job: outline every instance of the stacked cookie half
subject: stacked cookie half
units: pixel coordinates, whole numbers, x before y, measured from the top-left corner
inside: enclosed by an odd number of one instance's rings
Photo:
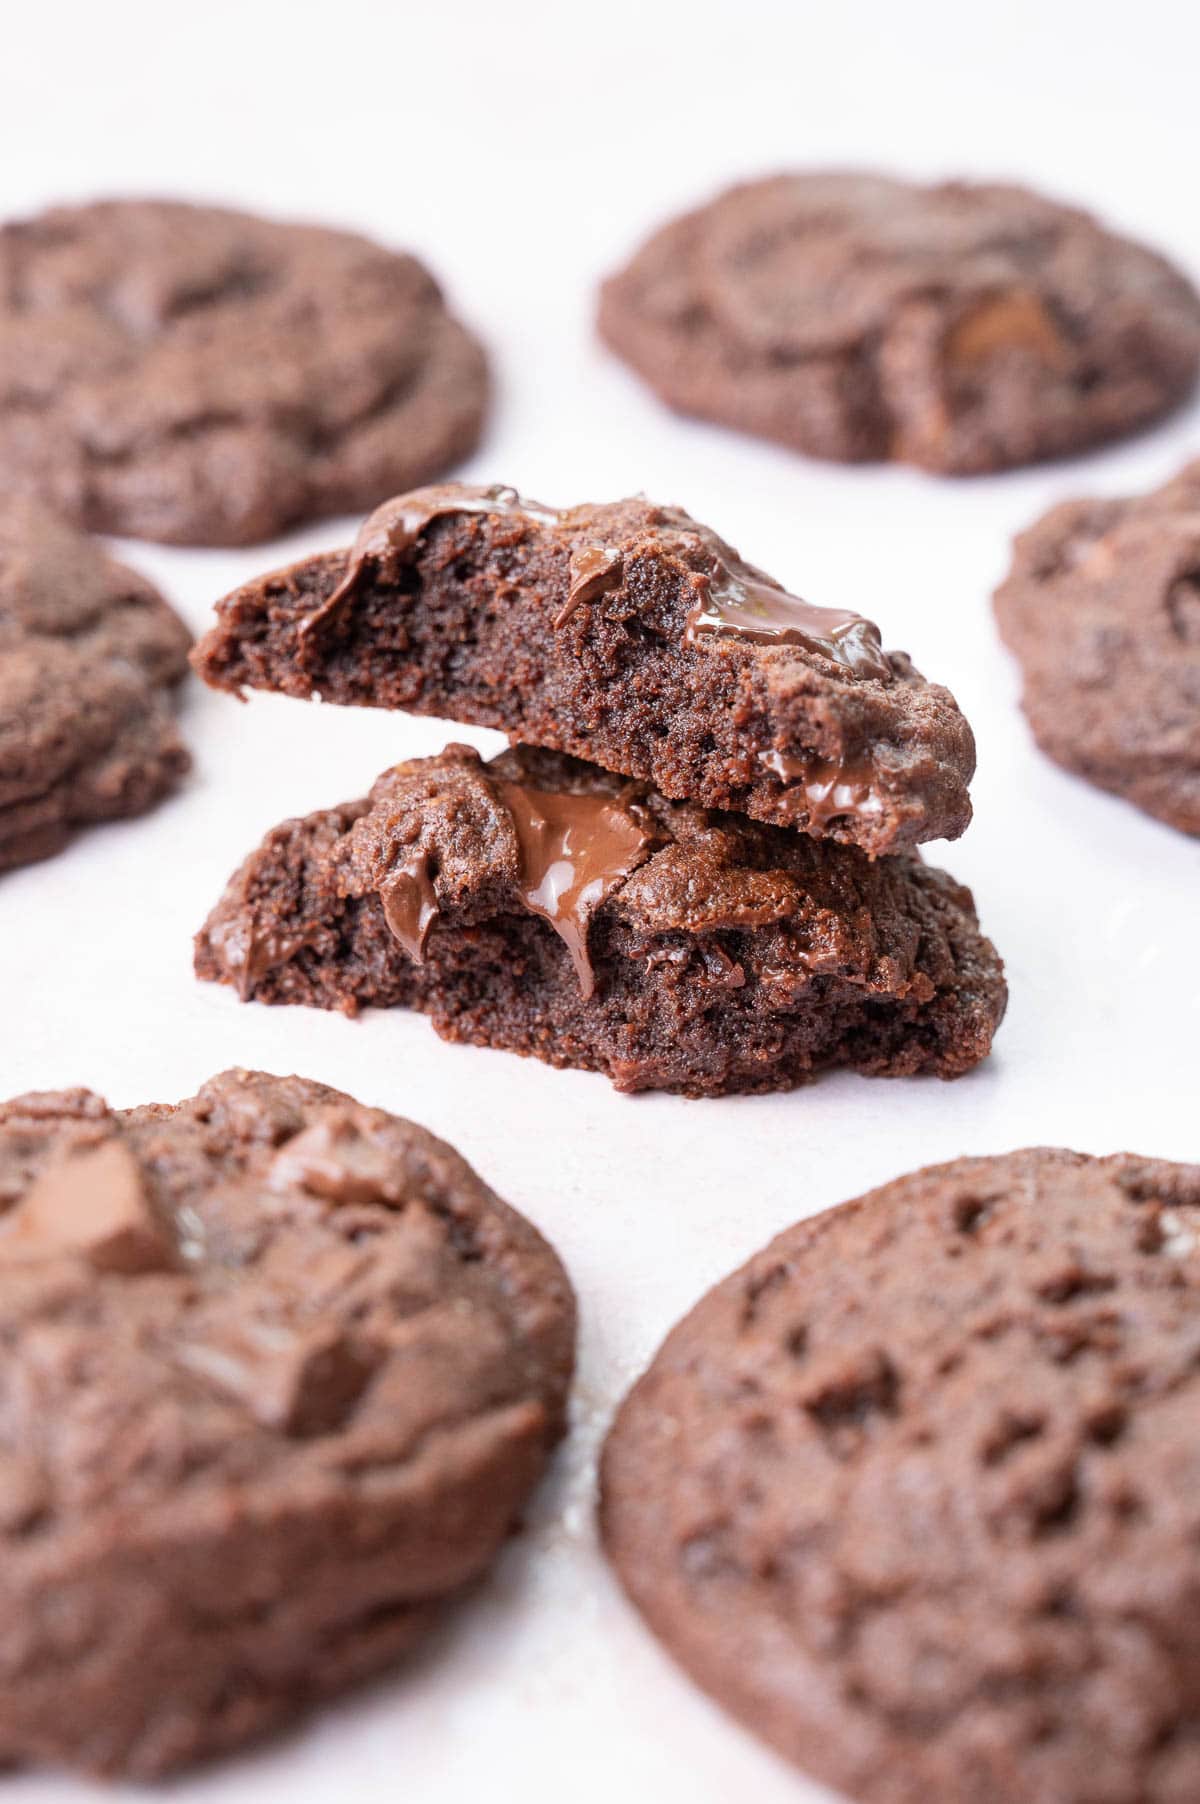
[[[344,1009],[401,1004],[427,1012],[443,1035],[607,1073],[622,1090],[657,1088],[697,1095],[787,1088],[832,1065],[881,1074],[961,1075],[988,1052],[1006,1000],[1000,959],[980,932],[969,892],[920,861],[919,843],[960,834],[969,821],[974,739],[950,692],[925,680],[904,653],[885,651],[873,622],[799,600],[682,511],[637,500],[559,510],[521,499],[512,489],[449,484],[399,497],[369,517],[351,550],[320,554],[227,596],[193,663],[209,684],[430,714],[505,731],[514,744],[490,764],[462,745],[384,772],[366,798],[276,827],[236,873],[197,939],[197,972],[255,999]]]

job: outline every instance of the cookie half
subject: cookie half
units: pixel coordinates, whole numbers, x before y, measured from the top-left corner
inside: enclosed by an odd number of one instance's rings
[[[499,1201],[452,1149],[420,1128],[312,1082],[230,1070],[181,1104],[115,1112],[86,1090],[26,1096],[0,1106],[0,1315],[6,1351],[0,1373],[0,1763],[53,1762],[144,1779],[236,1746],[386,1665],[421,1636],[445,1602],[483,1572],[511,1530],[562,1429],[573,1354],[574,1300],[558,1259],[530,1225]]]
[[[470,452],[478,439],[487,398],[487,368],[480,345],[448,311],[437,283],[421,262],[351,234],[212,208],[161,201],[112,201],[51,211],[0,227],[0,483],[10,492],[31,493],[85,528],[183,544],[236,545],[260,541],[318,515],[361,512],[400,488],[436,477]]]
[[[639,499],[561,510],[524,500],[512,489],[451,484],[396,498],[367,520],[351,550],[317,556],[243,587],[219,603],[217,623],[195,651],[194,666],[209,684],[237,692],[245,686],[428,714],[501,729],[520,742],[565,752],[654,785],[663,795],[747,814],[880,853],[963,832],[971,816],[967,785],[974,771],[974,737],[948,690],[921,677],[905,654],[882,651],[878,627],[856,614],[818,607],[789,594],[686,513]]]
[[[987,1054],[1007,998],[1000,959],[979,929],[970,893],[911,854],[881,859],[734,816],[668,801],[648,788],[556,754],[516,748],[485,765],[469,747],[384,772],[367,800],[284,823],[242,864],[196,941],[197,975],[233,985],[245,999],[344,1009],[403,1006],[428,1012],[441,1035],[606,1073],[622,1090],[665,1089],[695,1096],[786,1089],[833,1065],[873,1074],[959,1076]]]
[[[59,852],[77,825],[141,813],[174,787],[191,763],[172,718],[168,693],[186,673],[190,634],[152,585],[36,503],[7,498],[0,502],[0,871]]]
[[[1081,500],[1058,505],[1016,540],[1011,571],[994,598],[1001,634],[1020,663],[1024,680],[1023,706],[1039,745],[1056,762],[1184,832],[1200,835],[1200,460],[1156,491],[1137,499]]]
[[[1192,388],[1200,365],[1200,295],[1168,260],[1081,212],[1016,186],[954,182],[924,186],[863,172],[792,173],[741,185],[661,228],[602,290],[598,320],[603,338],[673,407],[816,455],[846,461],[896,459],[947,474],[990,471],[1066,453],[1134,430],[1179,403]]]
[[[602,1459],[602,1537],[623,1584],[662,1642],[718,1701],[815,1776],[868,1804],[1181,1804],[1200,1793],[1200,1167],[1037,1149],[925,1169],[790,1229],[709,1294],[673,1332],[618,1414]]]

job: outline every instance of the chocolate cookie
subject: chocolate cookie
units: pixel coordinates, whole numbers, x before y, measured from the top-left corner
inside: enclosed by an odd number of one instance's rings
[[[664,1643],[700,1684],[786,1755],[863,1804],[1182,1804],[1200,1795],[1200,1169],[1123,1155],[1103,1159],[1044,1149],[960,1161],[913,1174],[789,1230],[705,1298],[675,1330],[623,1406],[604,1450],[602,1536],[627,1591]]]
[[[244,998],[344,1009],[399,1005],[426,1011],[444,1038],[502,1047],[556,1064],[605,1071],[620,1090],[663,1089],[694,1095],[786,1089],[833,1065],[881,1075],[961,1075],[987,1054],[1007,997],[999,958],[979,931],[970,893],[911,854],[870,861],[860,852],[664,798],[648,788],[556,754],[514,748],[485,766],[470,748],[452,746],[440,757],[401,765],[379,778],[368,800],[282,824],[241,866],[196,941],[196,973],[235,986]]]
[[[245,586],[219,604],[217,624],[196,650],[194,667],[212,685],[237,692],[245,685],[338,702],[397,708],[498,728],[524,743],[564,751],[653,784],[664,796],[728,808],[880,853],[962,833],[971,816],[967,785],[974,769],[974,738],[948,690],[924,681],[905,654],[882,652],[877,627],[855,614],[819,608],[792,596],[682,511],[637,500],[559,510],[521,499],[514,490],[451,484],[397,498],[368,519],[351,551],[319,555]]]
[[[388,1663],[422,1634],[442,1603],[482,1572],[511,1530],[561,1431],[572,1362],[574,1308],[569,1284],[553,1252],[450,1148],[422,1129],[312,1082],[233,1070],[213,1079],[189,1102],[114,1112],[87,1090],[21,1097],[0,1108],[0,1764],[51,1761],[145,1779],[243,1742]]]
[[[190,765],[171,715],[167,691],[186,674],[190,634],[151,584],[36,504],[10,499],[0,500],[0,871],[57,853],[78,824],[140,813],[168,792]]]
[[[155,201],[122,201],[59,209],[0,228],[0,485],[41,498],[84,527],[176,543],[230,545],[256,542],[318,515],[361,511],[402,487],[437,476],[471,451],[478,439],[488,390],[481,346],[449,313],[435,280],[418,261],[347,233],[262,219],[214,208]]]
[[[1138,499],[1077,501],[1058,505],[1016,541],[1012,569],[994,599],[1001,633],[1021,664],[1024,677],[1023,705],[1038,743],[1053,760],[1187,833],[1200,834],[1200,460],[1158,490]]]
[[[1200,297],[1187,279],[1161,256],[1102,227],[1093,217],[1017,187],[956,182],[927,187],[862,173],[788,174],[739,186],[660,229],[601,292],[600,333],[671,406],[823,457],[847,461],[895,459],[945,473],[985,472],[1057,455],[1129,432],[1177,404],[1193,386],[1200,363]]]

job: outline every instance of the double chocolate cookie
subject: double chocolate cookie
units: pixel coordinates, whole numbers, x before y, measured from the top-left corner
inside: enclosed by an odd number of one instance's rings
[[[666,1646],[707,1690],[785,1754],[862,1804],[1185,1804],[1200,1792],[1200,1167],[1036,1149],[923,1170],[789,1230],[703,1300],[672,1334],[621,1410],[603,1456],[602,1536],[626,1589]]]
[[[663,797],[648,786],[556,754],[515,747],[485,766],[470,748],[451,747],[440,757],[407,763],[382,775],[367,800],[284,823],[245,861],[197,939],[197,973],[235,986],[243,998],[344,1009],[400,1005],[425,1011],[441,1035],[604,1072],[623,1090],[658,1088],[696,1095],[785,1089],[832,1065],[868,1073],[960,1075],[987,1054],[1007,998],[1000,960],[979,929],[969,892],[909,853],[872,861],[858,850]]]
[[[452,1149],[421,1129],[312,1082],[234,1070],[212,1080],[189,1102],[114,1112],[88,1091],[25,1096],[0,1106],[0,1762],[51,1761],[144,1779],[240,1743],[387,1664],[425,1631],[441,1605],[482,1572],[510,1532],[562,1429],[573,1354],[574,1300],[559,1261],[530,1225],[499,1201]]]
[[[397,498],[368,519],[351,551],[322,554],[244,586],[218,605],[218,622],[196,650],[195,667],[208,683],[236,692],[247,686],[337,702],[404,709],[501,729],[520,742],[571,754],[650,783],[665,797],[726,809],[880,853],[962,833],[971,816],[967,785],[974,769],[974,738],[948,690],[922,678],[904,653],[883,651],[877,627],[854,613],[816,607],[789,594],[683,511],[638,500],[560,510],[523,500],[511,489],[450,484]]]
[[[188,769],[189,759],[172,719],[168,692],[186,674],[190,635],[153,586],[38,505],[10,498],[0,501],[0,871],[59,852],[78,824],[137,814],[165,795]]]
[[[1067,502],[1053,509],[1016,541],[1012,570],[994,598],[1000,631],[1023,669],[1025,711],[1040,747],[1058,763],[1187,833],[1200,834],[1200,461],[1161,488],[1139,499]]]
[[[157,201],[121,201],[55,210],[0,227],[0,483],[8,492],[32,493],[86,528],[184,544],[238,545],[268,538],[291,525],[325,514],[360,511],[405,486],[431,479],[468,454],[478,440],[487,394],[486,362],[479,345],[449,312],[435,280],[417,260],[347,233],[262,219],[224,210]]]
[[[989,471],[1066,453],[1133,430],[1177,404],[1193,387],[1200,364],[1200,295],[1165,258],[1106,229],[1089,215],[1014,186],[955,182],[926,187],[869,173],[788,174],[739,186],[661,228],[601,291],[600,333],[671,406],[823,457],[842,460],[896,459],[948,474]]]

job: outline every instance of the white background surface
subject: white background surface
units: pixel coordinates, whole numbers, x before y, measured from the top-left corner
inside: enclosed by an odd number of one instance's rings
[[[953,485],[901,471],[828,468],[668,416],[591,338],[593,284],[662,216],[732,178],[808,161],[1026,178],[1099,209],[1200,269],[1197,9],[1181,4],[802,4],[457,4],[110,4],[7,7],[0,77],[0,213],[109,192],[181,193],[358,226],[427,255],[493,350],[500,389],[488,439],[466,472],[561,504],[636,492],[683,504],[813,601],[860,608],[957,695],[980,741],[975,823],[962,843],[929,854],[974,886],[983,923],[1007,959],[1013,999],[992,1060],[957,1085],[835,1077],[791,1096],[702,1102],[616,1096],[601,1078],[440,1043],[424,1020],[396,1013],[359,1021],[251,1006],[191,979],[189,939],[237,861],[276,820],[357,795],[387,763],[437,748],[464,729],[255,696],[245,707],[190,686],[182,706],[196,772],[179,796],[142,821],[92,832],[55,861],[0,880],[0,1092],[89,1083],[119,1105],[178,1098],[232,1062],[315,1076],[444,1133],[552,1238],[571,1269],[583,1307],[576,1431],[522,1536],[486,1587],[405,1670],[277,1744],[178,1785],[188,1804],[475,1801],[814,1804],[820,1794],[730,1724],[671,1668],[617,1594],[592,1541],[591,1460],[609,1410],[679,1312],[784,1224],[919,1164],[1035,1142],[1198,1158],[1198,845],[1056,771],[1032,750],[988,607],[1013,531],[1065,494],[1145,488],[1200,451],[1200,405],[1136,442],[1072,464]],[[338,523],[241,555],[128,548],[199,630],[228,586],[306,549],[346,542]],[[95,1795],[75,1781],[28,1775],[3,1781],[4,1804],[63,1804]]]

